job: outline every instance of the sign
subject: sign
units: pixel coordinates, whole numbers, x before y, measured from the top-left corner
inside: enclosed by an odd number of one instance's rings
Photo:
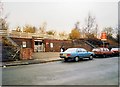
[[[46,46],[47,45],[50,43],[46,42]]]
[[[35,40],[33,41],[38,41],[42,42],[42,40]]]
[[[53,43],[50,43],[50,47],[53,48]]]
[[[26,42],[25,41],[22,43],[23,47],[26,47]]]
[[[105,41],[106,39],[107,41],[107,35],[104,31],[101,35],[101,40]]]

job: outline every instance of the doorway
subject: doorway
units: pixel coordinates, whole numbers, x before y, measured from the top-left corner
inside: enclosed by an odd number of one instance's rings
[[[35,40],[34,43],[34,52],[44,52],[44,45],[43,40]]]

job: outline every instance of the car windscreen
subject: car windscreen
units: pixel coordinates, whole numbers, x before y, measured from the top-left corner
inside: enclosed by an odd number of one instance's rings
[[[76,50],[76,48],[70,48],[65,51],[66,52],[75,52]]]

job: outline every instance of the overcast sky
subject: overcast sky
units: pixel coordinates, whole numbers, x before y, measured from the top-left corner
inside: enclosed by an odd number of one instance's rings
[[[8,2],[9,1],[4,2],[4,7],[3,14],[5,14],[9,13],[9,15],[7,19],[9,23],[10,28],[13,29],[17,27],[18,26],[23,26],[26,24],[35,25],[33,26],[40,27],[45,21],[47,24],[47,30],[52,30],[61,31],[70,32],[76,22],[79,21],[80,23],[80,27],[84,26],[85,24],[85,20],[89,13],[96,18],[96,21],[99,27],[99,30],[103,29],[105,27],[110,27],[108,26],[115,27],[118,25],[118,3],[116,0],[115,2],[111,1],[110,2],[108,1],[88,1],[70,0],[60,0],[62,1],[56,0],[47,0],[43,1],[43,0],[38,1],[40,2],[31,0],[31,1],[27,2],[29,1],[15,2],[16,1]]]

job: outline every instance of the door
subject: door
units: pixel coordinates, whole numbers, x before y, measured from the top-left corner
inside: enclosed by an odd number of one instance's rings
[[[85,57],[84,56],[84,51],[83,53],[81,49],[77,49],[78,56],[81,58]]]
[[[42,40],[33,41],[35,42],[34,48],[35,46],[34,51],[37,52],[43,52],[44,50],[44,44]]]
[[[81,49],[83,54],[83,57],[89,57],[89,54],[87,50],[83,49]]]

